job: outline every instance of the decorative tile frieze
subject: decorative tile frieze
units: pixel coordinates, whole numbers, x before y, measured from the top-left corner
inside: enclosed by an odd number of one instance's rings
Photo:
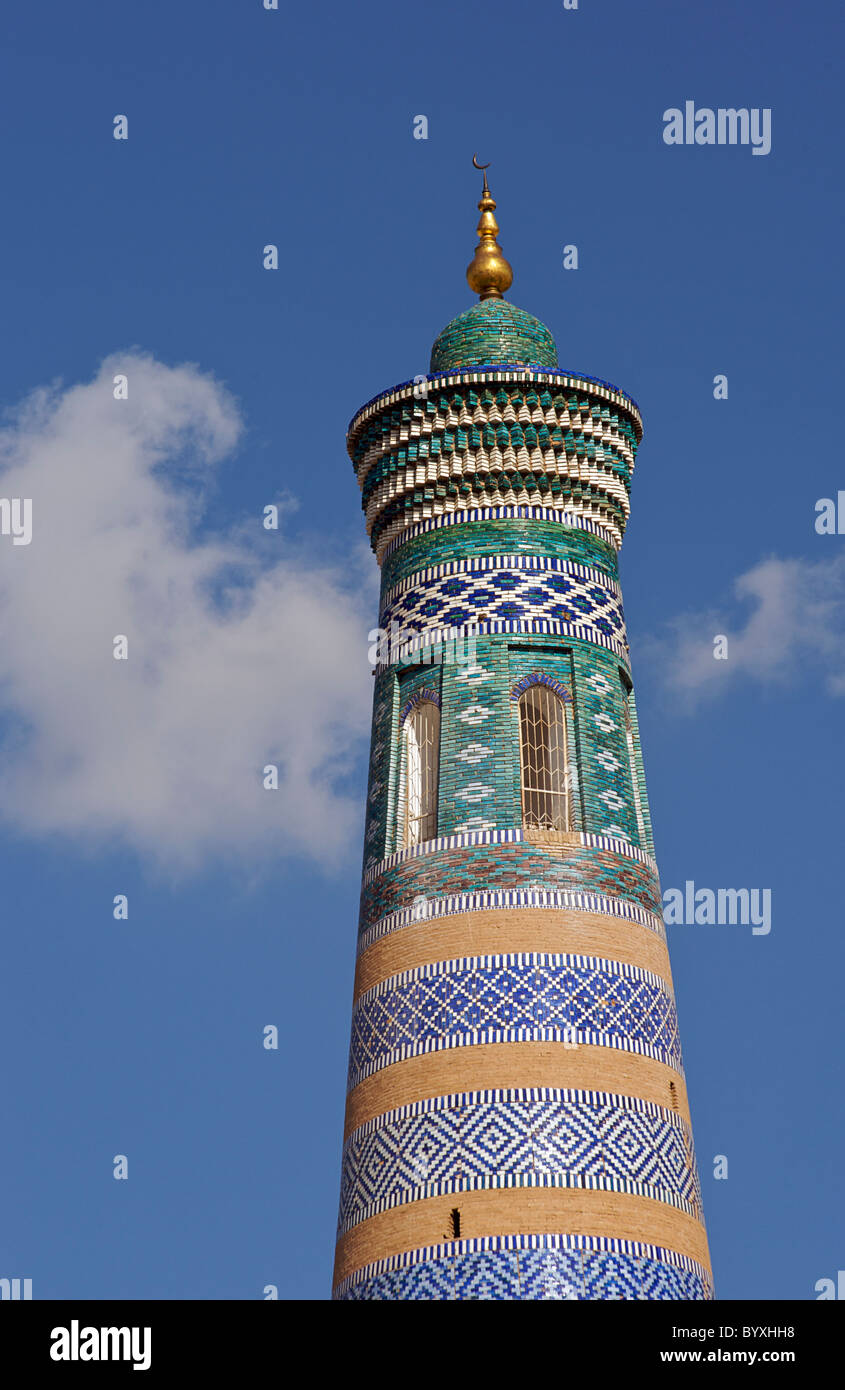
[[[442,1096],[409,1105],[374,1118],[350,1134],[344,1147],[339,1224],[339,1234],[380,1211],[433,1196],[492,1188],[553,1186],[624,1192],[667,1203],[699,1219],[700,1195],[689,1127],[675,1112],[634,1097],[567,1089],[535,1088]]]
[[[550,1233],[479,1237],[411,1250],[366,1265],[338,1283],[332,1296],[337,1300],[510,1300],[664,1299],[705,1301],[713,1297],[713,1280],[708,1269],[678,1252],[656,1245],[575,1234]]]
[[[382,1068],[412,1056],[453,1048],[506,1042],[545,1041],[570,1045],[608,1046],[656,1059],[683,1073],[675,1007],[670,987],[659,976],[623,962],[570,954],[520,953],[440,961],[388,978],[359,997],[353,1010],[348,1089]]]
[[[471,575],[494,575],[501,571],[551,572],[568,577],[580,583],[596,585],[621,602],[621,588],[617,581],[599,570],[583,564],[553,556],[510,554],[492,554],[445,562],[408,575],[404,580],[385,590],[381,599],[382,612],[404,594],[425,585],[433,585],[450,578],[459,578]]]
[[[448,849],[453,849],[467,845],[518,843],[523,841],[525,833],[521,828],[515,827],[483,833],[479,835],[450,835],[393,853],[364,875],[364,884],[369,883],[379,874],[403,862],[429,854],[436,854]],[[589,833],[581,833],[578,837],[582,845],[589,846],[632,858],[656,868],[653,856],[631,845],[628,841]]]
[[[594,835],[588,844],[588,833],[572,833],[562,843],[548,844],[536,831],[495,830],[459,832],[443,837],[437,850],[428,849],[435,841],[416,847],[425,852],[401,857],[388,866],[383,860],[369,865],[362,888],[360,926],[362,932],[388,914],[406,907],[421,897],[443,897],[476,892],[506,890],[584,891],[606,897],[627,899],[654,914],[663,910],[656,869],[644,854],[624,840]]]
[[[597,644],[616,653],[627,664],[629,659],[623,612],[618,587],[603,576],[586,580],[573,571],[586,568],[553,562],[547,567],[520,565],[509,567],[472,561],[472,567],[456,573],[453,565],[438,566],[443,572],[438,578],[420,578],[416,584],[404,583],[400,591],[387,596],[378,624],[386,632],[401,632],[403,640],[395,639],[391,660],[409,660],[413,654],[432,645],[497,633],[538,633],[568,637]]]

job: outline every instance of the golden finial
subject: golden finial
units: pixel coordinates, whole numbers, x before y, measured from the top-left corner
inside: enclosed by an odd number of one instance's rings
[[[477,228],[479,240],[474,257],[466,272],[467,280],[471,289],[479,295],[482,301],[491,298],[502,298],[502,293],[509,288],[513,280],[512,268],[504,256],[496,240],[499,228],[494,215],[496,204],[489,190],[486,171],[490,164],[480,165],[474,153],[473,166],[484,174],[482,198],[478,204],[481,215]]]

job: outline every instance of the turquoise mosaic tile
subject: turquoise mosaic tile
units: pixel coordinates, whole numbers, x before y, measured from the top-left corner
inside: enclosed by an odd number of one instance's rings
[[[430,371],[434,373],[491,363],[523,363],[552,368],[558,366],[556,345],[549,329],[537,319],[508,301],[492,298],[473,305],[454,319],[442,330],[432,349]]]

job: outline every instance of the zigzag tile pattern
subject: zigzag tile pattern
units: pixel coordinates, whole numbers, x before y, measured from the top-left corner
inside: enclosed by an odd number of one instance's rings
[[[339,1222],[339,1234],[380,1211],[425,1197],[495,1186],[589,1186],[652,1197],[700,1218],[701,1202],[691,1134],[682,1118],[668,1109],[632,1097],[593,1092],[545,1089],[487,1092],[440,1097],[379,1116],[351,1134],[344,1147]]]

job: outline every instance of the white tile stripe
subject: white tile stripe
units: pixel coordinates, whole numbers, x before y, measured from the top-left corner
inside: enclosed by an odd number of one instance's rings
[[[503,829],[463,832],[437,838],[393,853],[366,870],[363,876],[363,884],[367,885],[384,872],[408,860],[453,849],[482,844],[525,843],[532,849],[543,849],[526,840],[524,830],[519,827],[509,827]],[[623,857],[636,860],[645,864],[657,873],[656,861],[653,856],[623,840],[590,832],[578,832],[581,846],[607,850]]]
[[[507,1029],[479,1029],[466,1033],[442,1035],[426,1039],[418,1043],[409,1043],[379,1054],[376,1058],[350,1072],[347,1089],[349,1093],[368,1077],[387,1067],[416,1056],[468,1046],[486,1045],[492,1043],[549,1042],[565,1042],[571,1045],[602,1046],[616,1050],[635,1053],[665,1064],[683,1078],[684,1072],[682,1065],[666,1050],[623,1035],[556,1027],[548,1028],[538,1026]]]
[[[681,1210],[694,1219],[701,1219],[698,1207],[670,1189],[635,1179],[621,1179],[604,1175],[585,1175],[569,1173],[520,1172],[515,1171],[501,1174],[473,1175],[458,1179],[442,1179],[413,1187],[399,1188],[382,1198],[356,1209],[338,1227],[338,1236],[342,1236],[374,1215],[431,1197],[478,1190],[536,1188],[550,1188],[610,1191],[649,1198]]]
[[[359,956],[375,941],[405,927],[462,913],[501,909],[512,910],[517,909],[570,910],[613,916],[632,921],[651,930],[665,941],[666,937],[665,926],[661,917],[627,900],[568,890],[488,890],[472,893],[448,895],[423,901],[387,914],[360,935],[358,949]]]
[[[548,521],[573,529],[584,530],[596,535],[607,544],[618,550],[618,544],[611,530],[583,515],[539,504],[499,504],[458,510],[413,523],[388,542],[384,550],[382,561],[386,560],[401,546],[420,535],[444,527],[485,521],[516,519]]]
[[[471,638],[515,633],[527,635],[534,634],[569,637],[603,647],[613,652],[630,669],[630,655],[627,643],[617,638],[609,637],[597,628],[587,625],[536,618],[513,620],[497,620],[449,628],[433,628],[397,648],[393,663],[378,663],[375,668],[376,674],[381,674],[398,660],[404,661],[421,650],[453,642],[463,642]]]
[[[609,849],[615,853],[636,859],[650,866],[657,873],[656,859],[650,854],[630,844],[624,840],[590,832],[580,832],[582,841],[587,846],[597,848]]]
[[[563,385],[570,389],[579,389],[619,406],[633,417],[642,432],[642,419],[638,408],[633,399],[620,390],[613,390],[587,378],[558,370],[535,370],[517,369],[510,371],[497,370],[492,364],[490,368],[445,373],[427,374],[426,379],[435,389],[450,386],[503,382]],[[367,420],[387,407],[411,399],[415,400],[428,399],[419,394],[419,383],[412,381],[398,385],[374,397],[358,410],[351,420],[347,430],[348,448],[352,447],[354,436]]]
[[[376,560],[381,566],[388,547],[394,540],[403,545],[414,527],[441,520],[456,514],[466,520],[465,504],[452,496],[432,502],[427,499],[414,504],[410,516],[395,516],[385,527],[375,547]],[[590,524],[594,535],[618,553],[622,543],[622,534],[618,527],[601,515],[597,504],[583,500],[573,503],[560,501],[557,506],[549,505],[547,510],[558,513],[562,524],[571,524],[571,518],[577,515]],[[509,491],[507,495],[498,490],[484,506],[500,513],[509,511],[516,515],[520,510],[529,513],[533,505],[527,492],[514,498]]]
[[[421,844],[394,852],[365,871],[363,877],[363,884],[367,885],[377,876],[401,863],[416,858],[445,850],[474,845],[523,842],[524,836],[521,828],[513,827],[500,830],[490,830],[465,832],[439,837]]]
[[[695,1260],[669,1248],[620,1238],[562,1233],[549,1233],[478,1237],[400,1252],[363,1266],[342,1280],[335,1288],[335,1297],[342,1295],[348,1288],[380,1274],[413,1267],[433,1260],[452,1259],[465,1255],[485,1252],[554,1250],[617,1254],[636,1259],[648,1259],[681,1269],[696,1276],[709,1287],[712,1282],[709,1271]]]

